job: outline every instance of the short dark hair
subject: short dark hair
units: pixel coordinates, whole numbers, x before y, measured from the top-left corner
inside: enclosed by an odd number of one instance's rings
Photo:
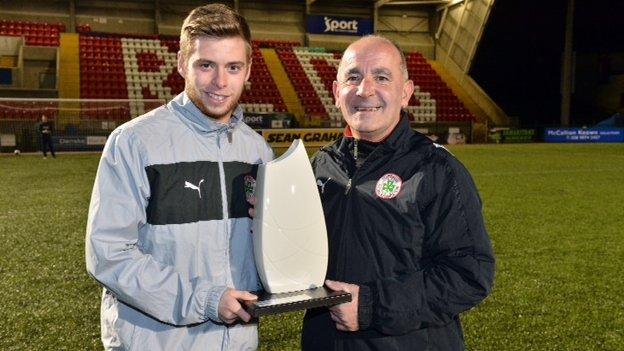
[[[250,30],[245,18],[229,7],[222,4],[210,4],[195,8],[189,14],[184,21],[182,25],[180,37],[180,50],[183,56],[187,58],[193,49],[193,41],[198,38],[205,37],[219,38],[240,37],[247,43],[247,53],[250,58],[251,54],[251,37]]]

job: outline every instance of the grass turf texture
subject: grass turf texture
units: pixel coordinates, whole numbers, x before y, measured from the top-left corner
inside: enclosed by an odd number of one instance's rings
[[[621,270],[624,247],[624,209],[624,144],[569,145],[549,144],[525,145],[475,145],[452,147],[452,151],[471,171],[482,196],[486,220],[497,258],[497,274],[493,294],[478,307],[462,315],[467,350],[624,350],[624,280]],[[39,155],[0,156],[0,348],[6,350],[99,350],[99,302],[101,290],[87,275],[84,268],[84,233],[89,199],[99,155],[65,154],[56,159],[43,160]],[[290,313],[262,318],[260,328],[260,346],[262,350],[298,350],[302,313]]]

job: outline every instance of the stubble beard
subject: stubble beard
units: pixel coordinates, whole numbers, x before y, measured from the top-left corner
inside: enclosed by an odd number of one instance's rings
[[[215,109],[211,108],[204,103],[194,87],[189,87],[186,91],[189,98],[198,109],[205,115],[210,118],[218,121],[222,121],[227,118],[230,117],[237,105],[241,95],[242,95],[242,90],[235,98],[229,97],[230,101],[224,110],[224,112],[219,112]]]

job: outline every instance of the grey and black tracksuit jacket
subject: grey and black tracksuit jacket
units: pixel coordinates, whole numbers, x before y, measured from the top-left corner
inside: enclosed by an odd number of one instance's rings
[[[86,262],[88,271],[104,288],[101,309],[102,340],[107,350],[226,350],[256,349],[257,345],[257,324],[227,326],[218,319],[218,303],[227,287],[250,291],[258,290],[260,286],[254,260],[246,194],[253,185],[257,164],[270,161],[273,156],[271,149],[261,136],[242,122],[242,110],[237,107],[228,126],[219,124],[205,117],[183,92],[169,103],[118,127],[109,137],[100,162],[90,203],[86,241]]]
[[[464,350],[464,343],[459,314],[478,304],[490,293],[494,276],[494,257],[481,212],[481,202],[476,187],[467,171],[453,155],[424,136],[411,130],[404,116],[389,137],[379,144],[371,144],[345,136],[319,151],[312,160],[324,208],[329,240],[329,260],[327,278],[359,285],[359,332],[338,332],[325,308],[307,310],[304,322],[302,344],[304,350]],[[392,178],[392,184],[383,183]]]

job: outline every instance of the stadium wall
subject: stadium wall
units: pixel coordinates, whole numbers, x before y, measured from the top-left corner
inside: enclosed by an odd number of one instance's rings
[[[9,97],[48,97],[52,98],[57,97],[58,47],[34,46],[25,46],[21,37],[13,37],[5,36],[0,39],[2,46],[0,50],[0,56],[9,59],[12,63],[3,69],[10,69],[10,84],[3,83],[0,87],[0,96]]]
[[[413,52],[419,52],[427,59],[435,59],[435,44],[433,38],[433,27],[435,12],[430,10],[413,10],[397,9],[393,7],[382,7],[379,12],[378,24],[376,32],[393,40],[399,44],[404,51]]]
[[[86,0],[75,2],[74,9],[64,2],[12,2],[1,0],[0,19],[63,23],[70,33],[74,24],[78,28],[87,28],[94,32],[119,33],[179,35],[180,24],[191,9],[207,3],[203,1],[187,1],[181,4],[173,1],[149,2],[139,1],[126,1],[108,2],[97,0]],[[325,47],[330,50],[342,50],[354,40],[354,36],[316,35],[312,34],[306,35],[306,7],[305,2],[282,1],[266,2],[238,1],[239,10],[249,21],[254,39],[267,39],[291,41],[297,41],[309,46]],[[435,53],[433,36],[435,11],[428,7],[417,9],[412,6],[387,6],[379,8],[376,32],[389,37],[397,42],[405,51],[417,51],[430,60],[434,57]],[[309,8],[311,15],[329,15],[373,19],[372,4],[367,2],[359,3],[355,2],[336,6],[329,4],[312,4]],[[224,3],[234,6],[233,2],[224,1]],[[73,11],[75,23],[70,20]]]
[[[12,37],[4,36],[0,38],[0,56],[2,59],[2,69],[10,69],[10,77],[3,77],[2,81],[5,88],[14,88],[22,85],[22,78],[21,69],[23,65],[22,62],[22,48],[24,39],[20,37]]]
[[[30,89],[49,89],[56,90],[57,87],[56,80],[58,57],[58,49],[54,47],[45,47],[23,46],[23,88]]]
[[[82,25],[89,24],[91,31],[100,32],[130,33],[141,34],[153,34],[155,31],[155,14],[153,2],[116,2],[113,7],[109,2],[82,0],[76,3],[76,21],[77,25]]]
[[[421,61],[413,62],[414,74],[422,79],[422,94],[436,93],[434,95],[418,96],[412,103],[435,119],[436,107],[439,115],[463,113],[460,120],[464,120],[463,112],[459,111],[460,104],[451,104],[458,101],[446,98],[447,87],[436,74],[429,74],[428,65],[423,58],[431,59],[436,55],[435,44],[432,32],[439,21],[434,6],[383,6],[379,8],[376,17],[371,3],[359,2],[346,2],[346,6],[313,3],[307,6],[302,2],[280,1],[262,2],[242,1],[236,3],[241,13],[249,19],[254,38],[288,41],[294,41],[303,45],[341,51],[357,37],[345,35],[306,34],[306,13],[313,15],[343,16],[349,18],[364,18],[377,24],[377,32],[392,38],[407,51],[419,51],[418,57]],[[84,30],[87,26],[92,32],[128,33],[132,36],[141,35],[165,34],[178,35],[181,22],[191,9],[206,2],[190,1],[180,4],[170,1],[143,2],[136,0],[117,2],[106,2],[94,0],[72,2],[76,7],[71,7],[64,3],[47,4],[41,8],[38,4],[16,4],[0,8],[0,19],[22,19],[28,21],[37,20],[51,22],[63,19],[69,33],[63,34],[79,37],[70,31],[74,24]],[[16,95],[1,94],[8,97],[58,97],[58,92],[53,85],[52,89],[45,88],[49,74],[58,76],[58,48],[21,47],[27,54],[20,53],[25,64],[21,77],[25,88]],[[71,124],[64,119],[58,119],[59,126]],[[99,119],[106,117],[97,115],[86,117]],[[46,54],[45,50],[54,50],[55,54]],[[310,54],[319,51],[312,47]],[[445,118],[438,121],[443,122],[453,119]],[[80,96],[62,96],[76,99]],[[440,102],[435,105],[439,94]],[[424,121],[415,120],[418,124]],[[418,111],[412,111],[416,116]]]
[[[46,22],[55,23],[60,22],[66,25],[66,28],[69,28],[69,7],[66,2],[32,1],[20,1],[0,0],[0,19],[19,21]]]
[[[268,40],[296,41],[303,44],[305,40],[305,28],[304,23],[305,3],[294,2],[290,1],[277,1],[271,4],[256,2],[241,2],[239,5],[239,12],[247,19],[251,29],[253,39],[260,40],[264,39]]]
[[[434,43],[432,35],[432,19],[434,15],[434,11],[414,9],[412,6],[399,8],[393,7],[381,7],[378,11],[377,25],[374,29],[376,33],[386,36],[399,44],[404,51],[417,51],[430,60],[434,57]],[[346,6],[316,5],[312,6],[309,14],[316,15],[326,15],[373,19],[372,5],[368,3],[363,3],[358,6]],[[355,38],[354,36],[344,35],[305,34],[309,46],[318,47],[324,47],[330,50],[344,50]]]

